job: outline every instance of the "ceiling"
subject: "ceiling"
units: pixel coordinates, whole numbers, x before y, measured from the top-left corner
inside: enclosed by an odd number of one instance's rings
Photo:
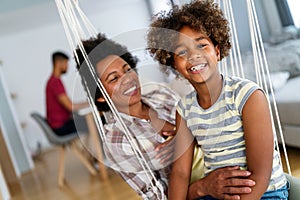
[[[55,0],[0,0],[0,27],[2,27],[0,31],[0,36],[9,35],[13,33],[17,33],[20,31],[30,29],[41,26],[44,24],[49,24],[58,19],[58,14],[55,9]]]
[[[14,34],[18,34],[22,31],[31,31],[36,28],[56,23],[61,23],[55,0],[0,0],[0,37],[8,36],[9,37]],[[114,0],[106,1],[108,0],[80,0],[80,5],[85,12],[91,15],[98,12],[102,9],[106,10],[111,8],[115,6],[121,6],[128,3],[128,1],[132,3],[139,0],[127,0],[126,1]]]
[[[4,13],[16,11],[20,9],[26,8],[32,6],[39,4],[41,4],[46,2],[55,1],[53,0],[0,0],[0,13]]]

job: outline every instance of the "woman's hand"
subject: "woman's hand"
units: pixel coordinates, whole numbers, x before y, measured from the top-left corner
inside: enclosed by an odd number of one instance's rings
[[[252,174],[248,171],[240,170],[238,165],[234,167],[227,167],[218,169],[213,171],[205,177],[192,183],[189,188],[189,199],[195,199],[209,195],[215,198],[220,199],[240,199],[240,194],[246,194],[251,193],[251,187],[255,185],[255,182],[252,180],[246,178]]]

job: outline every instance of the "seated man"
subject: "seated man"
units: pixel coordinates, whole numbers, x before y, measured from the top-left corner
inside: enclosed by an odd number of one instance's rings
[[[68,63],[69,57],[65,54],[61,52],[55,52],[52,54],[52,58],[53,68],[52,73],[47,83],[46,88],[46,117],[49,124],[56,134],[61,136],[70,134],[76,132],[75,122],[72,116],[72,111],[76,111],[82,108],[88,107],[88,102],[76,103],[72,103],[71,99],[67,95],[64,85],[61,79],[61,75],[66,74],[68,67]]]

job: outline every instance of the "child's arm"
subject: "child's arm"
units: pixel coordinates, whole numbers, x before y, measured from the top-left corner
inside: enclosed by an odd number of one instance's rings
[[[187,195],[190,179],[191,170],[193,158],[194,144],[194,139],[191,134],[187,127],[186,122],[182,119],[178,113],[176,113],[176,120],[177,132],[175,138],[175,147],[174,162],[172,166],[172,169],[169,180],[169,184],[168,199],[172,200],[176,199],[183,200],[187,199]]]
[[[249,179],[255,180],[256,185],[252,187],[252,192],[248,194],[241,195],[241,199],[252,199],[250,200],[260,199],[266,190],[267,189],[272,171],[273,153],[274,143],[273,138],[273,134],[271,121],[270,112],[265,94],[260,90],[256,90],[249,98],[243,108],[242,113],[242,117],[245,136],[246,148],[246,157],[248,170],[252,173]]]

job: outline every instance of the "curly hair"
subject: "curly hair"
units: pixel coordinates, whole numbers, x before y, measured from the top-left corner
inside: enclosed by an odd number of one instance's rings
[[[222,59],[228,55],[231,47],[228,21],[225,18],[222,11],[213,0],[194,0],[190,3],[184,5],[180,8],[176,5],[168,12],[163,11],[155,15],[147,35],[147,49],[152,57],[160,63],[164,72],[168,73],[168,67],[162,67],[165,66],[170,66],[174,69],[173,63],[174,61],[174,53],[175,42],[179,36],[179,32],[183,26],[188,26],[195,30],[207,34],[212,41],[214,45],[219,45],[220,51],[220,59]]]
[[[82,41],[84,51],[85,51],[88,56],[88,58],[94,69],[96,72],[97,63],[111,55],[116,55],[120,57],[128,63],[132,69],[135,69],[138,61],[137,57],[132,55],[128,50],[126,46],[119,44],[112,40],[107,38],[105,34],[99,33],[96,37],[92,37],[86,40]],[[82,50],[78,46],[76,50],[75,48],[76,55],[74,55],[77,69],[79,70],[79,74],[83,77],[91,94],[95,94],[94,98],[94,102],[97,107],[99,111],[108,111],[110,106],[105,102],[98,102],[97,99],[103,96],[99,89],[95,80],[94,79],[93,75],[90,71],[84,57]]]

